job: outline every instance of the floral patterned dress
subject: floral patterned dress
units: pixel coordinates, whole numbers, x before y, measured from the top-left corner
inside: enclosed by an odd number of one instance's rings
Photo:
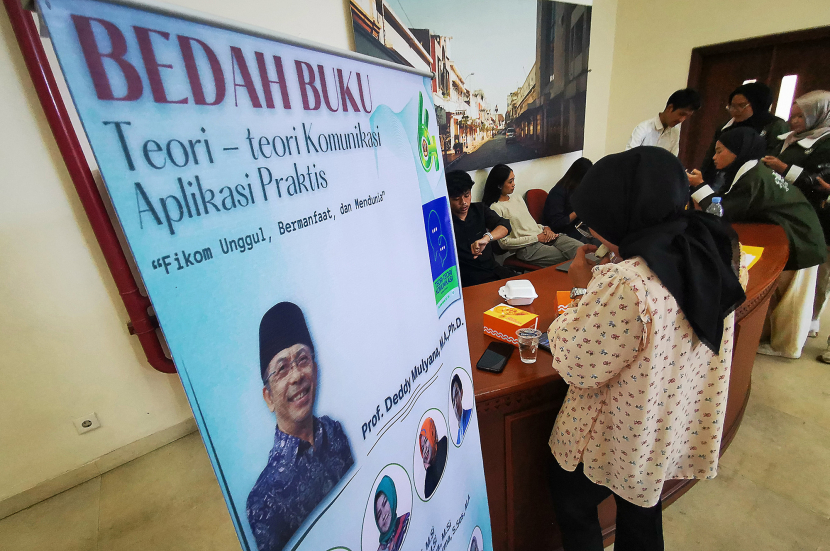
[[[582,462],[587,477],[632,503],[646,507],[657,504],[665,480],[680,478],[715,478],[728,391],[733,341],[733,314],[726,318],[719,356],[699,341],[674,298],[641,258],[637,257],[619,263],[596,266],[585,296],[556,319],[549,328],[553,365],[570,387],[550,437],[549,446],[561,466],[571,472]]]

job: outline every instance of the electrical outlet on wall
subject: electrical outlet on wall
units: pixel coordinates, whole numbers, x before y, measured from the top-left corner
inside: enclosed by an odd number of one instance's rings
[[[96,413],[93,412],[85,416],[72,420],[79,434],[83,434],[93,430],[99,428],[101,425]]]

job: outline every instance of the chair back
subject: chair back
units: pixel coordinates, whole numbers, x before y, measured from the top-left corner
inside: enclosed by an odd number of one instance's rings
[[[544,207],[548,194],[546,191],[538,189],[532,189],[527,191],[526,196],[526,204],[529,212],[537,223],[543,224],[542,220],[543,216]]]

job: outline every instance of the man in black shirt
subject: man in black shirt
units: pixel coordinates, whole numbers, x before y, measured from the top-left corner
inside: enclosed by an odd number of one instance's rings
[[[457,170],[446,173],[447,187],[461,274],[462,287],[499,280],[517,275],[512,269],[499,265],[495,260],[492,247],[488,246],[491,241],[500,239],[508,235],[511,229],[509,221],[499,216],[482,203],[471,203],[471,189],[474,181],[466,172]]]

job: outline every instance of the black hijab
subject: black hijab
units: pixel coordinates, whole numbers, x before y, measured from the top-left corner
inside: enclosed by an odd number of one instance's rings
[[[754,129],[746,127],[727,129],[718,139],[719,142],[737,157],[731,164],[721,170],[724,176],[725,192],[734,184],[734,179],[737,173],[744,164],[749,161],[761,159],[765,155],[766,149],[766,142]]]
[[[723,332],[723,319],[746,299],[733,267],[733,241],[737,244],[737,236],[725,221],[709,214],[683,210],[689,200],[689,183],[683,167],[674,155],[658,147],[642,146],[624,152],[607,156],[599,161],[590,169],[570,200],[577,216],[605,239],[618,246],[622,258],[641,257],[674,297],[700,341],[718,354]]]
[[[747,127],[752,128],[759,133],[776,118],[769,110],[772,104],[773,98],[770,88],[764,84],[759,82],[754,82],[741,85],[731,93],[729,97],[730,104],[735,95],[743,95],[751,105],[753,111],[753,115],[744,121],[738,122],[732,125],[732,128]]]

